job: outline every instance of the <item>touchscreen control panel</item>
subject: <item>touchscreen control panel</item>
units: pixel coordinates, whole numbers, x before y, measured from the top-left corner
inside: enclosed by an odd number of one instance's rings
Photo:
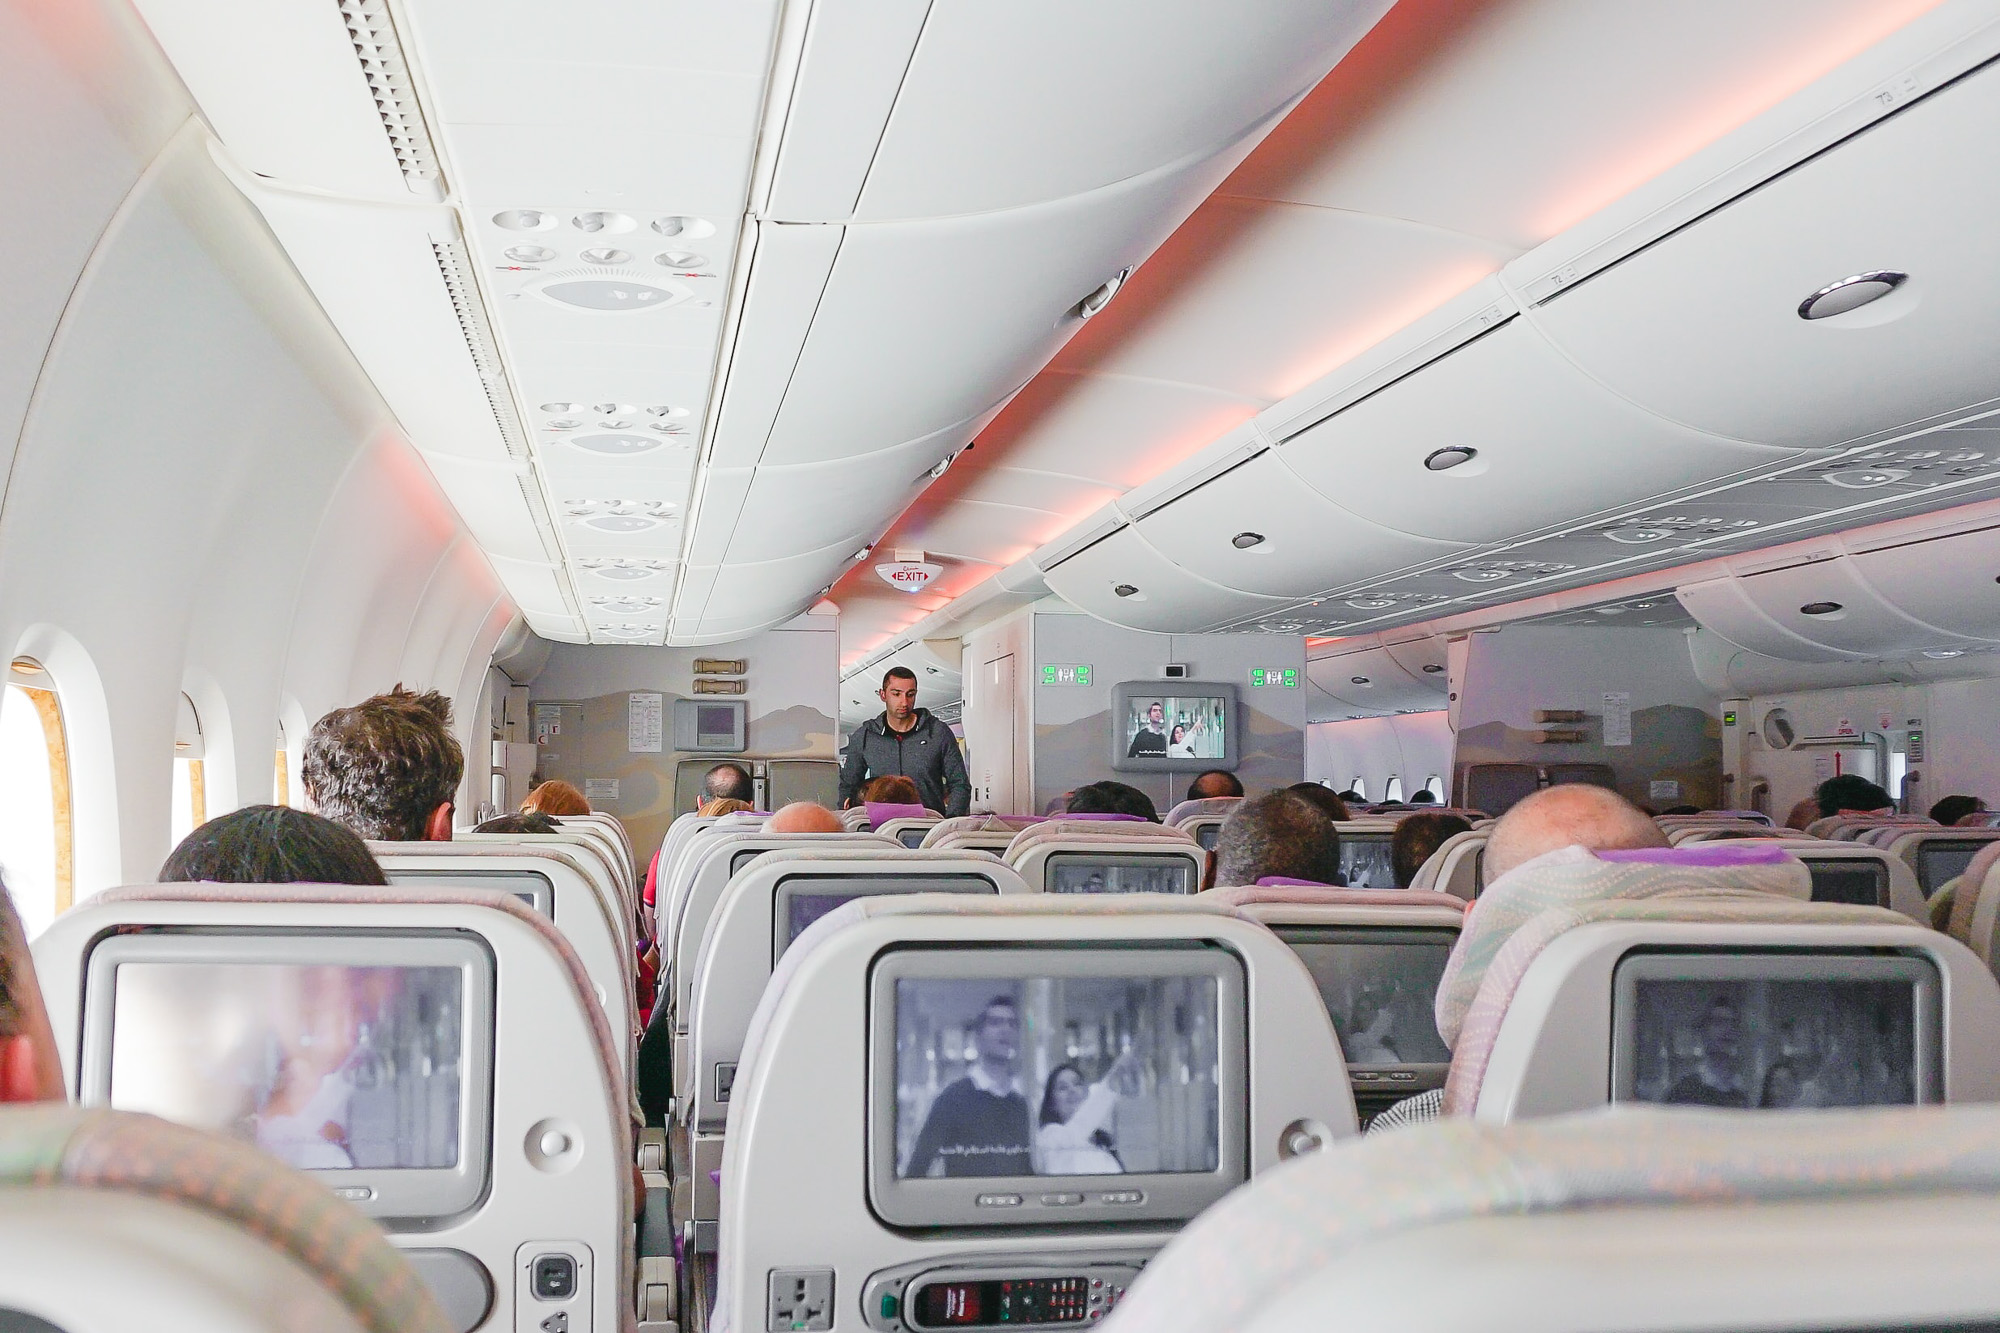
[[[1020,1262],[927,1267],[916,1265],[873,1275],[864,1288],[864,1311],[871,1327],[890,1333],[938,1333],[953,1329],[990,1328],[1045,1330],[1088,1328],[1104,1319],[1139,1272],[1139,1262],[1066,1263]]]

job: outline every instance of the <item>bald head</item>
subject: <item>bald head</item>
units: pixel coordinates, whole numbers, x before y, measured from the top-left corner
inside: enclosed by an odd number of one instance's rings
[[[840,833],[845,831],[845,826],[835,813],[815,803],[802,801],[789,804],[778,810],[765,825],[765,831],[775,834]]]
[[[1577,844],[1593,851],[1665,847],[1668,841],[1656,823],[1628,801],[1608,789],[1584,784],[1566,784],[1541,790],[1517,803],[1494,825],[1484,853],[1484,877],[1488,884],[1525,862],[1563,847]]]

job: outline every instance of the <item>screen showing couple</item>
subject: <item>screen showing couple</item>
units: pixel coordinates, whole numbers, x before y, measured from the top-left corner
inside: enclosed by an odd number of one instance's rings
[[[462,1070],[463,978],[453,967],[359,967],[286,964],[124,963],[117,968],[110,1084],[111,1105],[238,1136],[300,1169],[450,1168],[458,1162]]]
[[[1916,1102],[1915,985],[1909,980],[1758,980],[1720,981],[1641,979],[1634,987],[1634,1098],[1645,1102],[1733,1108],[1812,1108],[1908,1104]]]
[[[1064,1176],[1214,1172],[1220,1163],[1218,983],[1211,975],[1140,978],[899,979],[896,986],[897,1174],[900,1178]]]
[[[1165,758],[1220,759],[1225,758],[1228,700],[1216,697],[1186,697],[1156,696],[1128,698],[1123,723],[1127,758]]]
[[[1409,932],[1394,941],[1379,938],[1354,942],[1296,936],[1284,931],[1287,941],[1311,972],[1339,1037],[1345,1062],[1350,1066],[1370,1066],[1449,1063],[1451,1053],[1438,1034],[1434,1014],[1437,990],[1452,947],[1452,932]]]

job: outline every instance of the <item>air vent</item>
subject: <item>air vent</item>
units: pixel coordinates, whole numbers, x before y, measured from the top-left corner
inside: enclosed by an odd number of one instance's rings
[[[1231,540],[1232,546],[1240,550],[1248,550],[1263,544],[1266,540],[1265,535],[1252,531],[1245,531],[1237,533]]]
[[[1433,663],[1431,664],[1426,664],[1421,668],[1424,673],[1429,674],[1442,674],[1445,670],[1444,666]]]
[[[386,0],[336,0],[382,125],[410,191],[435,200],[443,197],[441,176],[431,138],[415,95],[407,61],[402,50]]]
[[[1445,471],[1471,461],[1476,457],[1478,452],[1475,448],[1463,446],[1453,446],[1435,450],[1424,459],[1425,468],[1437,472]]]
[[[510,455],[524,461],[532,459],[528,437],[507,386],[504,367],[483,306],[470,279],[470,257],[461,243],[433,240],[432,246],[439,271],[484,390],[497,427]]]
[[[1800,605],[1799,612],[1804,615],[1824,618],[1837,615],[1843,610],[1843,605],[1837,602],[1829,601],[1815,601]]]

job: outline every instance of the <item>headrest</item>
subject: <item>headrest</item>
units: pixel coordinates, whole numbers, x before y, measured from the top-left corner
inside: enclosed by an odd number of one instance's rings
[[[2000,839],[1982,846],[1975,854],[1960,877],[1962,893],[1975,897],[1980,886],[1996,864],[2000,864]]]
[[[893,819],[918,819],[935,817],[935,813],[919,803],[864,802],[864,808],[870,827],[879,829],[882,824]]]
[[[1647,891],[1553,907],[1538,914],[1511,934],[1490,962],[1459,1027],[1447,1039],[1453,1053],[1442,1106],[1447,1116],[1472,1113],[1501,1023],[1529,967],[1555,938],[1583,925],[1601,921],[1699,922],[1776,925],[1879,925],[1904,930],[1913,924],[1903,915],[1880,907],[1801,901],[1761,891],[1685,884],[1644,886]],[[1444,985],[1450,982],[1449,966],[1439,994],[1439,1016],[1444,1010]]]
[[[1216,797],[1185,800],[1172,807],[1162,821],[1168,825],[1177,826],[1185,819],[1206,815],[1226,815],[1243,802],[1243,797]]]
[[[1272,884],[1260,880],[1257,885],[1218,887],[1197,895],[1197,899],[1231,907],[1265,904],[1313,906],[1447,907],[1461,914],[1468,906],[1463,900],[1445,893],[1415,889],[1363,889],[1316,885],[1300,882]]]
[[[1113,812],[1066,812],[1057,818],[1061,820],[1071,820],[1150,823],[1155,822],[1136,815]]]
[[[1534,916],[1549,909],[1606,899],[1649,897],[1679,890],[1745,890],[1805,901],[1811,899],[1811,871],[1784,848],[1760,843],[1645,850],[1656,860],[1610,859],[1580,846],[1565,847],[1535,858],[1490,882],[1467,915],[1465,926],[1442,975],[1436,1002],[1437,1029],[1448,1045],[1454,1045],[1489,965],[1508,939]],[[1707,855],[1703,860],[1684,859],[1697,851]]]
[[[926,835],[925,846],[931,846],[934,841],[959,833],[989,833],[1005,832],[1011,834],[1044,821],[1042,816],[1020,815],[980,814],[945,818],[931,828]]]
[[[69,1186],[146,1195],[205,1212],[261,1239],[311,1274],[350,1309],[361,1324],[374,1333],[451,1333],[452,1326],[409,1261],[388,1243],[377,1226],[316,1181],[249,1144],[145,1115],[56,1104],[24,1104],[0,1109],[0,1186]]]
[[[1736,1112],[1632,1107],[1492,1125],[1463,1119],[1357,1140],[1332,1151],[1308,1154],[1263,1173],[1200,1214],[1154,1258],[1103,1326],[1112,1333],[1211,1333],[1244,1328],[1327,1265],[1386,1235],[1478,1217],[1572,1212],[1596,1208],[1934,1194],[1945,1191],[2000,1191],[2000,1106]]]

